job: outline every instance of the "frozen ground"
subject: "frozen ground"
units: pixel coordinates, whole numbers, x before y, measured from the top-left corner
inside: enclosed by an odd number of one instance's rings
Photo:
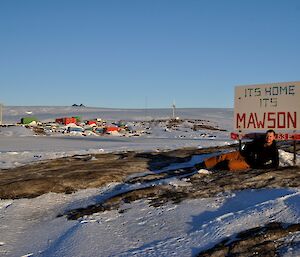
[[[187,200],[179,204],[169,203],[155,208],[150,206],[145,199],[128,204],[124,203],[119,210],[108,211],[87,216],[75,221],[67,220],[65,216],[57,218],[59,214],[71,209],[88,206],[104,195],[113,194],[120,188],[120,184],[111,184],[104,188],[83,190],[69,195],[51,193],[32,199],[0,200],[0,256],[195,256],[200,252],[211,247],[226,237],[232,236],[241,231],[276,221],[291,224],[300,223],[300,188],[248,190],[225,193],[212,198]],[[187,138],[179,138],[171,134],[162,136],[158,133],[153,137],[126,138],[114,137],[58,137],[36,136],[28,129],[11,127],[0,129],[0,168],[8,168],[42,160],[77,154],[132,150],[147,151],[179,148],[184,147],[206,147],[233,143],[229,138],[232,110],[224,109],[182,109],[182,117],[213,120],[222,128],[228,129],[228,132],[214,132],[215,139]],[[32,111],[37,116],[41,116],[45,119],[51,119],[55,116],[68,116],[74,109],[43,107],[37,108],[11,107],[6,109],[5,119],[13,122],[27,111]],[[114,119],[124,118],[124,112],[131,119],[141,119],[146,110],[112,110],[82,109],[83,114],[91,117],[100,116],[108,119],[107,115]],[[291,247],[282,250],[282,256],[300,256],[300,247]],[[156,117],[165,118],[170,110],[151,112],[147,109],[147,115],[152,118]],[[281,165],[291,165],[291,154],[281,151]],[[167,183],[174,186],[187,186],[189,183],[175,178]],[[300,241],[299,233],[291,239],[294,243]],[[172,164],[172,168],[182,167],[186,164]]]
[[[207,199],[188,200],[178,205],[168,204],[158,208],[151,207],[144,201],[138,201],[128,205],[124,204],[122,208],[125,212],[109,211],[88,216],[76,221],[67,221],[65,217],[55,218],[58,214],[75,205],[86,205],[93,197],[103,193],[104,189],[82,191],[71,195],[49,194],[32,199],[23,199],[11,201],[0,201],[1,239],[0,253],[4,256],[22,256],[26,255],[39,256],[186,256],[192,256],[212,246],[226,237],[247,229],[263,225],[271,221],[280,221],[286,223],[299,223],[300,211],[299,205],[300,197],[300,191],[295,189],[251,190],[236,192]],[[288,252],[294,256],[299,256],[299,248],[296,254],[292,248]]]
[[[96,153],[118,151],[125,151],[129,150],[144,151],[162,150],[175,149],[185,147],[205,147],[231,144],[230,133],[232,130],[232,109],[178,109],[177,114],[182,118],[209,120],[211,124],[227,130],[226,132],[212,131],[207,130],[185,133],[183,123],[181,131],[170,130],[165,131],[164,127],[152,127],[152,135],[145,135],[140,137],[122,138],[124,137],[104,136],[99,137],[91,136],[86,137],[78,136],[64,136],[60,135],[42,136],[34,136],[33,132],[23,127],[18,127],[0,128],[0,168],[8,168],[39,160],[50,159],[78,154]],[[145,110],[126,110],[95,108],[61,107],[4,107],[4,122],[9,123],[14,123],[19,122],[21,117],[26,116],[26,112],[30,111],[41,121],[54,121],[55,118],[76,115],[81,115],[82,119],[86,119],[100,117],[109,121],[117,121],[122,120],[129,121],[133,121],[157,119],[168,119],[172,114],[171,109],[157,109],[147,110],[147,115],[145,118]],[[212,136],[209,138],[203,137],[203,133]]]

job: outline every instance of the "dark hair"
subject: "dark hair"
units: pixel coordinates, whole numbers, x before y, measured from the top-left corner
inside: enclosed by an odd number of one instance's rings
[[[276,133],[273,129],[270,129],[266,131],[266,135],[269,133],[273,133],[275,137]]]

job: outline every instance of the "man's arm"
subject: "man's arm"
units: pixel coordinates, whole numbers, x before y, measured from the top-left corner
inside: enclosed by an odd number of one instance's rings
[[[272,161],[274,165],[273,168],[278,168],[279,166],[279,153],[277,147],[275,147],[274,152],[273,160]]]
[[[277,147],[275,146],[276,147],[272,148],[271,154],[270,158],[271,156],[270,160],[263,164],[264,168],[278,168],[279,166],[279,155]]]

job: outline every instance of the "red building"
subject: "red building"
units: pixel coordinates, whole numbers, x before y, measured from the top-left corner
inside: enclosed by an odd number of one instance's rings
[[[119,127],[109,126],[111,127],[106,127],[105,130],[107,132],[111,132],[115,131],[119,132],[120,130],[120,128]]]
[[[89,120],[88,122],[87,120],[87,125],[91,125],[95,124],[96,126],[96,121],[94,120]]]
[[[57,123],[67,125],[71,123],[77,124],[76,123],[77,121],[75,117],[66,117],[62,118],[58,118],[54,121]]]

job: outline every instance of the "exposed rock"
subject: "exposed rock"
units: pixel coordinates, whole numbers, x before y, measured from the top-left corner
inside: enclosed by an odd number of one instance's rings
[[[64,214],[69,218],[72,219],[81,217],[85,215],[90,215],[96,212],[114,209],[118,209],[121,204],[125,202],[128,203],[140,199],[147,199],[150,205],[156,207],[160,206],[169,201],[173,203],[178,203],[186,199],[204,198],[213,197],[220,193],[248,189],[271,188],[294,187],[300,187],[300,167],[291,167],[277,170],[251,170],[247,172],[236,172],[232,173],[225,171],[217,171],[207,175],[198,174],[193,168],[189,168],[166,172],[162,174],[157,174],[156,176],[150,175],[134,179],[136,183],[150,183],[143,188],[133,191],[123,192],[112,197],[100,203],[82,208],[72,210]],[[169,185],[159,185],[153,186],[152,182],[158,179],[169,178],[173,176],[188,175],[193,174],[189,181],[192,186],[176,187]]]
[[[169,201],[178,203],[186,199],[212,197],[224,192],[248,189],[300,187],[300,167],[290,167],[267,170],[254,169],[242,172],[214,171],[207,174],[199,174],[194,166],[177,169],[166,169],[168,165],[175,163],[188,162],[193,155],[215,152],[228,149],[232,149],[237,146],[226,146],[203,149],[182,149],[164,152],[144,153],[129,152],[67,157],[33,164],[8,170],[0,170],[0,199],[35,197],[49,192],[70,193],[80,189],[101,187],[113,182],[119,182],[125,185],[135,184],[143,185],[136,190],[115,192],[113,196],[87,207],[70,210],[60,215],[64,215],[69,219],[78,219],[83,216],[107,210],[118,209],[122,212],[120,206],[124,203],[128,203],[144,198],[150,205],[155,207],[160,206]],[[300,224],[294,224],[287,226],[277,223],[272,223],[262,227],[256,228],[242,232],[232,238],[228,238],[211,249],[199,254],[199,256],[233,256],[238,257],[251,256],[278,256],[279,249],[284,246],[284,238],[300,231]],[[189,186],[174,186],[170,184],[160,184],[159,182],[173,177],[187,181]],[[284,150],[291,150],[291,145],[281,145]]]
[[[195,154],[201,154],[221,150],[229,147],[217,147],[206,149],[182,149],[165,152],[143,153],[130,152],[120,153],[114,153],[68,157],[36,163],[7,170],[0,170],[0,199],[31,198],[50,192],[63,193],[70,193],[81,189],[101,187],[113,182],[123,182],[129,175],[144,172],[149,172],[160,169],[174,163],[186,162]]]
[[[300,167],[281,168],[274,170],[259,170],[255,169],[241,172],[215,171],[209,174],[199,174],[193,166],[179,169],[168,169],[161,173],[159,170],[173,163],[187,162],[193,155],[233,148],[229,146],[203,149],[183,149],[166,152],[144,153],[129,152],[114,154],[104,154],[68,157],[39,163],[7,170],[0,170],[0,198],[5,199],[14,198],[35,197],[48,192],[71,193],[80,189],[101,187],[113,182],[122,182],[128,184],[138,183],[143,184],[141,189],[130,192],[123,192],[93,206],[78,210],[74,210],[70,212],[80,212],[77,216],[91,214],[95,212],[112,208],[117,209],[122,202],[130,202],[139,199],[148,199],[151,205],[158,206],[170,201],[177,203],[188,198],[201,198],[212,197],[222,192],[249,189],[295,187],[300,187]],[[189,179],[189,186],[158,185],[156,182],[173,177]],[[127,176],[137,174],[131,178]]]
[[[278,249],[284,245],[284,241],[282,239],[289,235],[300,231],[300,224],[292,224],[287,226],[283,224],[279,223],[270,223],[264,226],[255,228],[238,233],[235,238],[228,238],[223,241],[212,248],[199,254],[198,257],[223,257],[230,256],[239,257],[262,256],[270,257],[279,256]]]

